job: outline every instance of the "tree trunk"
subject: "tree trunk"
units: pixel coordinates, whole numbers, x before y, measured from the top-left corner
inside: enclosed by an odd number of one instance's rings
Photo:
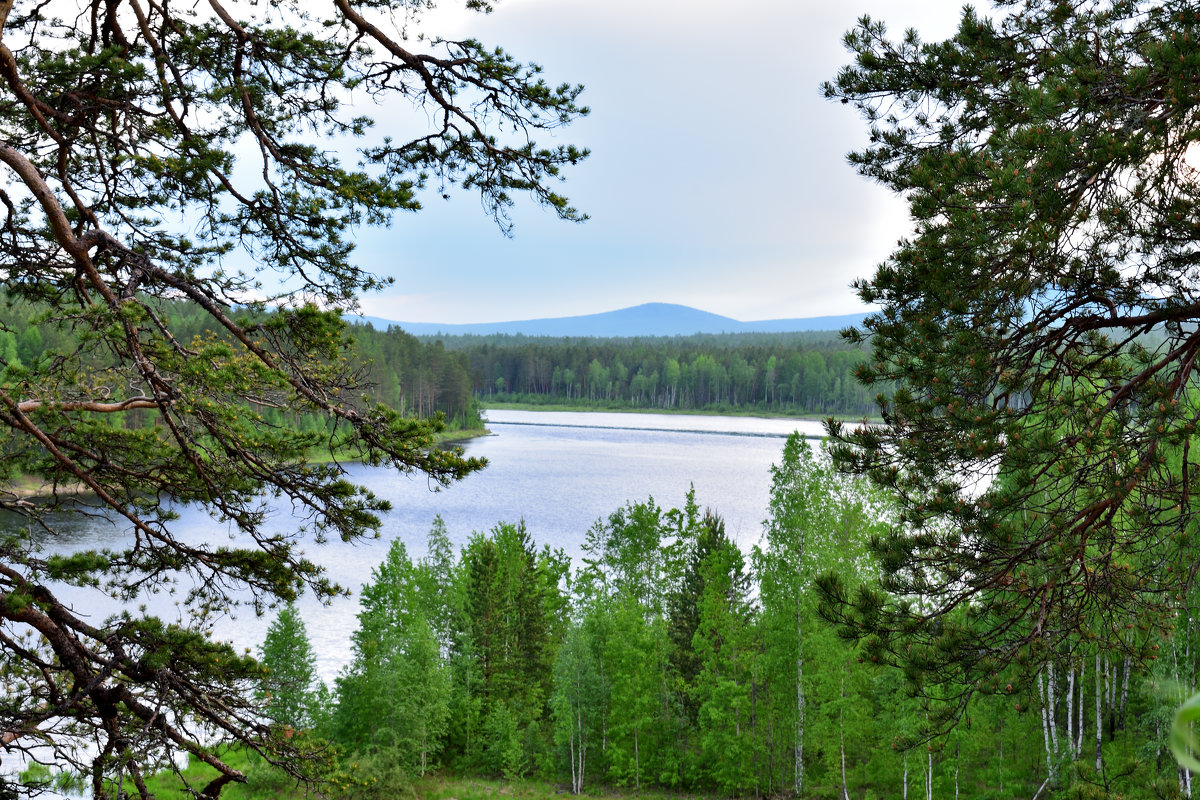
[[[1056,672],[1052,662],[1047,667],[1047,717],[1051,741],[1056,763],[1060,752],[1057,731],[1056,706]]]
[[[955,754],[954,788],[954,794],[955,800],[959,800],[959,790],[960,744],[956,743]]]
[[[1131,658],[1125,657],[1124,664],[1122,686],[1120,700],[1118,720],[1118,730],[1125,731],[1125,722],[1129,685],[1131,666]]]
[[[1052,777],[1054,773],[1049,718],[1044,684],[1041,669],[1035,679],[1038,688],[1045,756],[1046,761],[1048,778]]]
[[[635,761],[635,786],[638,791],[640,791],[640,757],[639,750],[638,729],[635,725],[634,729]]]
[[[1067,755],[1073,758],[1075,757],[1075,667],[1067,667]]]
[[[932,800],[932,747],[927,748],[926,790],[926,800]]]

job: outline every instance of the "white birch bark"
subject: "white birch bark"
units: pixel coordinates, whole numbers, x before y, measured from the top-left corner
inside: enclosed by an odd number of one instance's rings
[[[1124,660],[1123,676],[1118,715],[1118,727],[1121,731],[1125,729],[1125,719],[1128,697],[1129,685],[1131,666],[1131,659],[1127,656]]]
[[[932,788],[932,748],[930,747],[927,751],[926,787],[926,800],[932,800],[933,795]]]
[[[1046,701],[1045,690],[1043,683],[1043,670],[1039,670],[1035,680],[1037,684],[1044,743],[1045,756],[1048,776],[1052,776],[1054,771],[1048,713]]]
[[[959,800],[959,780],[960,758],[960,745],[956,743],[955,754],[954,787],[954,796],[955,800]]]
[[[634,726],[635,776],[635,786],[640,792],[640,761],[639,746],[638,727]]]
[[[1067,754],[1074,759],[1075,755],[1075,667],[1067,667]]]
[[[1056,763],[1060,750],[1058,741],[1056,711],[1056,672],[1052,662],[1047,667],[1047,690],[1046,715]]]
[[[572,780],[573,793],[577,795],[581,794],[584,777],[585,756],[586,748],[584,738],[584,729],[582,715],[583,702],[582,693],[582,668],[576,660],[575,678],[576,676],[575,729],[571,733],[570,739]]]

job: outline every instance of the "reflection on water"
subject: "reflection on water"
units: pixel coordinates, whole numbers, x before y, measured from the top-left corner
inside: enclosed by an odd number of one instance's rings
[[[494,435],[471,440],[464,445],[468,454],[489,459],[486,470],[441,491],[425,478],[349,463],[349,478],[392,502],[394,510],[383,519],[379,539],[349,545],[336,540],[320,545],[307,540],[306,555],[327,566],[330,577],[355,593],[383,558],[392,538],[402,539],[414,559],[425,554],[425,538],[435,515],[442,515],[455,546],[462,546],[473,532],[524,519],[535,542],[562,549],[577,564],[586,532],[595,521],[627,502],[652,498],[662,506],[679,506],[693,485],[698,503],[724,516],[728,532],[744,549],[757,542],[767,503],[771,464],[779,459],[785,435],[798,428],[806,435],[820,435],[819,422],[749,418],[565,412],[490,411],[487,416]],[[357,600],[349,597],[324,606],[307,595],[299,603],[317,654],[319,672],[329,681],[349,659],[349,636],[356,624]],[[54,516],[54,534],[35,534],[47,549],[59,552],[121,547],[131,540],[127,523],[69,514]],[[171,528],[179,540],[237,545],[238,535],[227,523],[218,523],[196,507],[180,506]],[[270,620],[243,607],[215,621],[215,634],[242,647],[257,647]],[[114,602],[98,603],[95,592],[64,587],[62,594],[93,620],[121,610]],[[172,620],[179,616],[175,596],[162,594],[144,599],[153,612]],[[284,502],[275,509],[269,522],[275,531],[295,533],[299,524]],[[2,518],[0,524],[9,529],[10,518]]]

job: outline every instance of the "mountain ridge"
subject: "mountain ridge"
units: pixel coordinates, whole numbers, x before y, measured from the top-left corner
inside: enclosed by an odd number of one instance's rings
[[[601,313],[566,317],[552,317],[489,323],[411,323],[370,316],[347,316],[348,321],[363,324],[370,323],[377,327],[397,326],[415,336],[514,334],[555,337],[596,337],[683,336],[697,334],[833,331],[859,324],[868,312],[802,318],[742,321],[678,304],[664,303],[647,303]]]

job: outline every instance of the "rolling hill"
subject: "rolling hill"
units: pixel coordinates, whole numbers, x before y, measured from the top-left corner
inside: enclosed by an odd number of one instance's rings
[[[530,336],[569,337],[625,337],[764,332],[792,332],[838,330],[861,322],[866,313],[832,316],[751,321],[742,321],[681,305],[664,303],[649,303],[618,310],[588,315],[486,323],[451,324],[402,322],[367,316],[351,316],[346,319],[359,323],[370,323],[379,329],[394,325],[416,336],[455,335],[523,334]]]

